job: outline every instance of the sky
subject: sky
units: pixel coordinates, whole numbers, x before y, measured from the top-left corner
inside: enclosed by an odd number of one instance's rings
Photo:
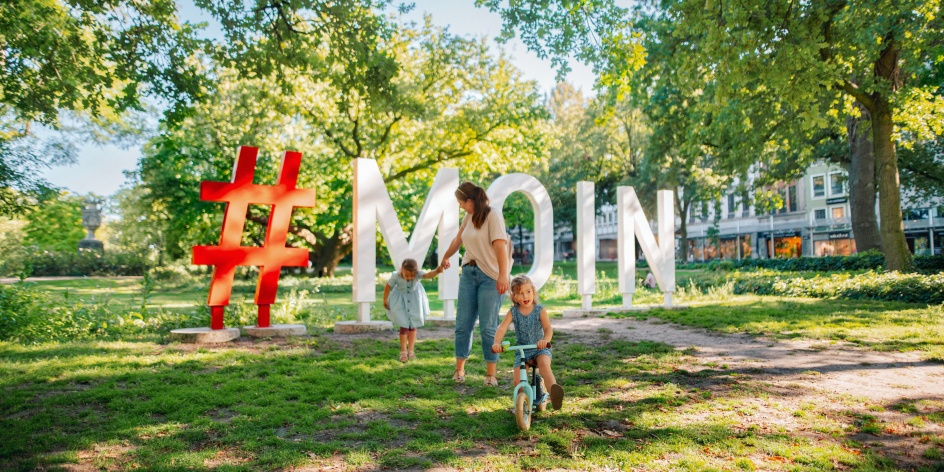
[[[525,78],[537,81],[541,90],[547,94],[556,84],[556,74],[549,61],[540,59],[517,39],[499,46],[494,40],[501,32],[502,21],[499,15],[474,6],[474,0],[414,0],[416,7],[404,18],[422,24],[423,14],[430,14],[434,24],[448,28],[453,34],[488,38],[495,52],[502,48],[517,67],[522,70]],[[76,165],[54,167],[45,171],[43,176],[53,184],[79,194],[94,193],[101,196],[111,195],[119,189],[125,181],[124,171],[133,170],[141,153],[140,146],[129,149],[123,149],[113,145],[89,144],[81,147]],[[570,61],[572,70],[566,78],[568,82],[583,90],[585,95],[591,95],[594,76],[590,68],[576,61]],[[194,22],[205,21],[210,23],[206,34],[219,37],[218,31],[209,17],[193,5],[192,0],[178,0],[181,20]]]

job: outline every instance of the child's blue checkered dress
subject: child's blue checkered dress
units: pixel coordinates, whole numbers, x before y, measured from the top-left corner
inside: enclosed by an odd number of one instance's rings
[[[537,344],[544,336],[543,327],[540,320],[540,315],[544,309],[542,304],[537,304],[528,315],[521,314],[516,305],[511,308],[515,330],[517,345]],[[552,357],[551,348],[545,348],[543,349],[530,349],[524,350],[524,358],[522,361],[518,350],[515,351],[515,367],[518,367],[528,360],[532,359],[541,354]]]

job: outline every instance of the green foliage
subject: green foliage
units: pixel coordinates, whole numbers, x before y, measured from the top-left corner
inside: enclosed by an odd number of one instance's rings
[[[769,269],[743,272],[735,272],[727,275],[728,280],[733,280],[735,293],[751,293],[761,295],[775,295],[793,297],[836,298],[857,300],[862,299],[931,304],[944,304],[944,273],[928,275],[916,274],[904,274],[896,272],[877,272],[870,270],[860,273],[838,273],[828,274],[776,272]]]
[[[0,45],[5,52],[0,68],[0,105],[4,115],[11,114],[20,122],[37,121],[55,126],[61,110],[85,110],[96,116],[141,107],[141,95],[149,95],[166,99],[178,112],[199,96],[203,85],[198,63],[189,57],[198,47],[192,25],[178,22],[176,5],[173,0],[134,2],[123,0],[105,0],[93,2],[70,0],[12,0],[0,3]]]
[[[848,256],[803,257],[795,258],[747,259],[738,260],[712,261],[705,263],[699,263],[688,265],[693,268],[704,268],[711,271],[728,271],[736,269],[768,269],[778,271],[804,271],[825,272],[840,271],[885,270],[885,256],[877,251],[869,251]],[[925,273],[931,273],[944,272],[944,255],[934,256],[916,256],[914,260],[918,269]]]
[[[494,0],[476,0],[477,5],[484,6],[501,15],[503,22],[501,38],[506,41],[516,37],[543,58],[550,58],[553,66],[558,70],[558,79],[563,79],[570,70],[568,63],[573,57],[593,66],[599,87],[618,90],[622,93],[628,92],[632,73],[646,63],[645,51],[641,43],[641,35],[630,30],[630,14],[628,10],[609,0],[584,0],[577,2],[549,0],[523,2]]]
[[[3,255],[0,259],[0,276],[14,276],[24,273],[28,276],[141,276],[147,271],[151,263],[140,254],[107,251],[103,254],[97,251],[85,250],[46,251],[25,247]]]
[[[483,181],[495,174],[530,170],[545,159],[545,112],[534,83],[525,81],[505,57],[494,57],[482,41],[457,37],[430,24],[405,26],[381,44],[399,65],[391,92],[396,99],[378,101],[339,87],[334,80],[317,75],[289,74],[293,86],[287,94],[269,77],[250,78],[235,69],[218,68],[219,87],[212,100],[198,106],[193,114],[180,126],[167,129],[147,146],[137,174],[148,191],[142,192],[147,214],[159,220],[167,254],[176,258],[188,253],[193,244],[216,244],[223,212],[219,204],[198,201],[198,190],[201,180],[226,181],[230,179],[237,146],[249,143],[262,149],[257,168],[257,182],[274,182],[281,152],[290,148],[304,154],[298,186],[317,190],[316,208],[294,211],[289,244],[313,248],[316,268],[333,267],[350,251],[351,184],[350,162],[355,158],[376,159],[404,228],[411,227],[439,167],[460,167],[463,179]],[[254,205],[250,210],[244,244],[260,243],[269,209]]]
[[[33,246],[43,251],[74,251],[78,249],[78,242],[86,235],[82,225],[82,211],[84,204],[84,199],[80,197],[61,193],[58,198],[44,202],[26,215],[27,224],[24,229],[25,234],[24,244]]]

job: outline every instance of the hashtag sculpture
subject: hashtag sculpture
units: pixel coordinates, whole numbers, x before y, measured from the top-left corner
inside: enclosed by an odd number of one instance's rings
[[[211,309],[211,330],[224,329],[224,309],[229,303],[235,272],[237,266],[260,266],[260,272],[254,301],[258,306],[257,327],[266,327],[270,326],[270,306],[275,300],[281,268],[285,266],[307,266],[309,251],[305,249],[286,247],[286,240],[293,207],[311,207],[315,205],[315,190],[296,188],[297,180],[302,156],[300,152],[289,151],[284,154],[277,185],[271,186],[253,184],[258,148],[243,146],[239,151],[232,182],[201,182],[200,200],[226,203],[219,246],[193,246],[193,264],[215,266],[209,291],[208,304]],[[240,244],[248,208],[250,204],[272,205],[263,247],[247,247]]]

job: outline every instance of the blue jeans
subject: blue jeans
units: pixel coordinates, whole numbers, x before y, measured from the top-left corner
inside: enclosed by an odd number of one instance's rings
[[[467,359],[471,353],[473,330],[477,318],[479,322],[482,344],[483,356],[486,362],[495,364],[498,360],[498,354],[491,351],[496,331],[499,324],[499,311],[503,302],[504,295],[499,295],[496,286],[497,281],[487,275],[476,266],[465,265],[460,275],[455,332],[455,355],[457,359]]]

